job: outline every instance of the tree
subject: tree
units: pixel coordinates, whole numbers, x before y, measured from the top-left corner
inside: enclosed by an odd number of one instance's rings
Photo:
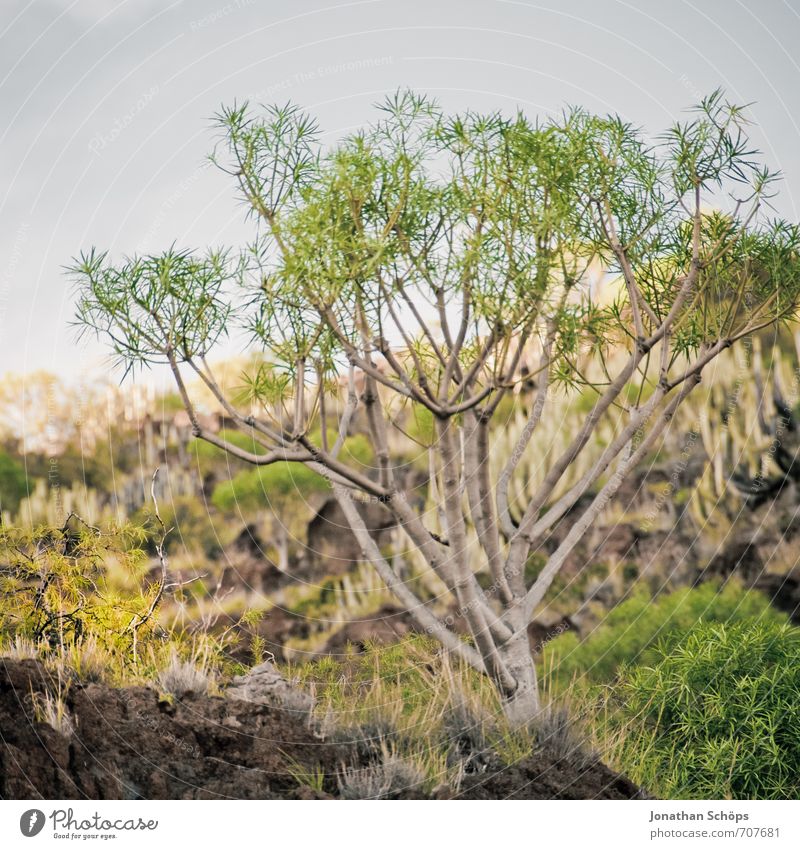
[[[245,251],[196,254],[175,250],[113,262],[95,249],[75,261],[79,322],[106,338],[126,368],[164,362],[171,370],[197,436],[254,465],[300,463],[326,477],[367,559],[424,631],[495,682],[511,722],[526,723],[539,709],[537,681],[525,630],[567,557],[633,467],[651,451],[709,363],[738,339],[795,315],[800,289],[800,230],[765,214],[776,178],[750,150],[744,113],[716,92],[654,143],[618,117],[601,117],[576,109],[547,121],[470,112],[450,117],[427,98],[401,92],[381,105],[377,121],[324,150],[315,123],[292,105],[254,114],[247,104],[224,109],[215,119],[221,137],[211,159],[231,176],[256,224],[257,236]],[[385,504],[411,545],[453,593],[472,638],[459,639],[405,584],[368,532],[358,502],[366,497]],[[551,459],[543,483],[526,504],[510,504],[509,485],[556,387],[577,387],[596,394],[592,408],[566,450]],[[438,533],[400,487],[388,442],[399,402],[427,412],[436,426],[431,455],[443,526]],[[231,399],[220,390],[206,356],[233,327],[243,327],[264,350],[264,363],[249,376],[245,399]],[[512,456],[495,477],[489,467],[496,412],[521,381],[536,380],[536,399]],[[184,377],[196,374],[241,429],[264,446],[261,453],[247,451],[202,428]],[[552,490],[585,449],[600,421],[613,417],[617,434],[577,483],[554,501]],[[372,475],[342,460],[339,453],[360,403],[376,459]],[[590,491],[568,532],[529,586],[525,565],[554,526]],[[589,284],[590,271],[620,278],[619,294],[604,303]],[[470,524],[493,583],[482,590],[470,565]]]

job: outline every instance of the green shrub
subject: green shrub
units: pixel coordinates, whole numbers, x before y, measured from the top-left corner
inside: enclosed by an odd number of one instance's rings
[[[266,509],[275,504],[295,496],[301,499],[313,493],[327,491],[329,486],[326,480],[320,475],[303,465],[294,463],[280,462],[270,465],[240,472],[230,480],[221,483],[215,487],[212,497],[212,503],[221,511],[241,510],[246,511]]]
[[[14,512],[18,509],[20,502],[28,493],[28,484],[25,470],[19,462],[4,451],[0,450],[0,511]]]
[[[295,499],[301,503],[312,494],[330,491],[330,485],[324,477],[301,463],[277,462],[269,465],[243,470],[230,479],[219,484],[212,493],[212,503],[221,511],[242,510],[246,511],[267,509],[273,506],[283,506]],[[356,467],[368,465],[372,458],[372,452],[368,441],[363,435],[355,435],[345,440],[340,456],[342,461]],[[335,441],[335,434],[330,434],[329,441]]]
[[[86,680],[108,680],[113,683],[152,680],[173,655],[194,660],[202,655],[207,671],[226,663],[225,652],[236,626],[245,623],[246,613],[221,636],[212,636],[196,626],[184,627],[182,609],[173,599],[182,591],[170,578],[164,587],[159,580],[145,578],[149,563],[141,546],[146,541],[146,532],[131,525],[101,532],[72,518],[64,528],[39,527],[32,529],[0,527],[0,656],[36,656],[68,676]]]
[[[143,535],[132,528],[101,535],[76,522],[62,529],[37,528],[32,531],[4,527],[0,534],[0,644],[10,646],[20,640],[26,640],[43,650],[66,651],[87,640],[94,639],[104,651],[126,653],[130,652],[133,636],[131,622],[144,616],[152,600],[153,589],[142,589],[138,580],[136,590],[127,592],[102,569],[114,560],[120,571],[138,574],[140,580],[145,564],[142,550],[136,547],[143,539]],[[139,630],[138,637],[143,641],[152,635],[154,622],[151,617]]]
[[[653,665],[635,667],[624,674],[614,699],[622,715],[631,719],[622,740],[618,761],[629,776],[664,798],[796,798],[800,789],[800,629],[756,619],[727,624],[699,624],[678,644],[659,644]]]
[[[543,653],[543,663],[554,686],[562,690],[574,683],[601,684],[611,682],[623,665],[647,664],[652,662],[657,653],[657,645],[668,648],[677,643],[698,623],[730,623],[744,619],[756,619],[768,624],[781,624],[787,621],[785,616],[774,609],[765,595],[759,592],[745,589],[738,583],[729,582],[722,586],[717,582],[709,582],[695,588],[684,588],[654,599],[644,589],[611,610],[600,625],[582,641],[575,633],[567,632],[546,646]]]

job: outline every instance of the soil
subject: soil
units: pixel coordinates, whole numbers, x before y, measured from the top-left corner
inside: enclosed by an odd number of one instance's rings
[[[229,697],[189,696],[171,703],[160,699],[155,691],[142,687],[113,689],[101,684],[71,685],[63,696],[75,730],[66,735],[35,719],[34,701],[57,689],[57,682],[38,661],[0,659],[0,799],[209,799],[213,798],[268,799],[337,798],[342,767],[366,765],[357,747],[319,739],[303,713]],[[598,761],[560,759],[543,751],[510,768],[491,762],[484,773],[466,776],[458,793],[440,787],[433,798],[524,799],[608,799],[641,798],[639,788]],[[297,777],[301,774],[324,775],[320,787]],[[396,798],[425,798],[420,790],[397,793]]]
[[[601,762],[596,760],[587,762],[581,756],[556,759],[541,753],[534,757],[526,759],[510,767],[495,765],[483,774],[466,776],[456,799],[556,799],[577,800],[600,799],[643,799],[647,797],[645,793],[624,776],[614,772]]]

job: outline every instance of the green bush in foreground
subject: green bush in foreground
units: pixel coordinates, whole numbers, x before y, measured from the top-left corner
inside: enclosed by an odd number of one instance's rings
[[[70,679],[105,681],[116,686],[153,680],[174,657],[201,667],[207,678],[226,664],[226,648],[232,640],[233,625],[221,634],[205,633],[201,627],[186,628],[181,620],[183,589],[178,581],[166,573],[155,572],[141,547],[148,537],[145,530],[131,525],[101,531],[71,516],[61,528],[39,527],[32,529],[0,527],[0,656],[37,657]],[[237,624],[247,624],[250,614],[244,613]]]
[[[609,684],[624,665],[646,665],[655,662],[661,651],[667,651],[683,639],[699,623],[732,623],[746,619],[776,625],[786,623],[786,617],[771,606],[768,598],[758,591],[746,590],[738,583],[729,582],[721,586],[718,582],[708,582],[696,588],[684,588],[654,599],[644,589],[611,610],[600,625],[582,641],[572,632],[567,632],[544,648],[543,664],[555,689],[563,691],[575,684]]]
[[[679,645],[660,644],[655,664],[636,667],[625,673],[613,698],[622,716],[630,720],[620,739],[617,760],[630,777],[663,798],[796,798],[800,789],[800,628],[752,619],[731,624],[698,624]]]

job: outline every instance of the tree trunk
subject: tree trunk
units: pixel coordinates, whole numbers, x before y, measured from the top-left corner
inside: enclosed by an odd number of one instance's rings
[[[501,656],[517,683],[515,690],[503,698],[502,706],[506,718],[511,726],[517,728],[530,724],[540,712],[540,704],[536,668],[529,644],[526,625],[515,626],[515,633],[501,648]]]

